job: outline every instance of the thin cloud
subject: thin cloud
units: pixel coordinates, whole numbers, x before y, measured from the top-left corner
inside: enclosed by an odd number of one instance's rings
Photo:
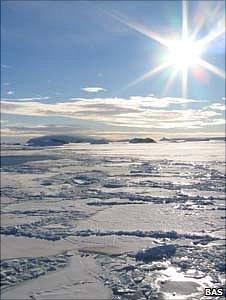
[[[85,88],[81,88],[81,90],[89,93],[94,93],[103,92],[107,91],[107,90],[101,87],[83,87]]]
[[[170,97],[160,98],[155,98],[151,95],[147,97],[138,96],[134,96],[130,97],[130,99],[136,101],[141,102],[141,105],[144,107],[163,108],[167,107],[171,105],[181,105],[191,103],[195,103],[200,101],[196,100],[183,98],[174,98]]]
[[[10,65],[2,64],[1,63],[1,68],[8,69],[12,67]]]
[[[11,95],[15,94],[15,92],[11,90],[9,91],[7,91],[7,95]]]
[[[30,102],[34,101],[47,100],[50,98],[48,97],[28,97],[26,98],[3,98],[0,100],[5,101],[11,101],[26,102]]]
[[[58,125],[53,124],[53,125],[49,124],[51,125],[42,124],[44,125],[30,124],[15,124],[11,125],[8,125],[3,128],[2,129],[2,134],[7,135],[19,135],[17,134],[24,135],[29,135],[33,136],[42,134],[55,134],[57,130],[57,133],[62,134],[69,131],[74,133],[79,130],[81,129],[81,127],[72,125],[68,126]]]

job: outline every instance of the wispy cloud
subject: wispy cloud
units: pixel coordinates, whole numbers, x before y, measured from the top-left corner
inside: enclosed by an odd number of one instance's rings
[[[9,82],[5,82],[1,84],[4,86],[9,86],[11,84]]]
[[[11,67],[10,65],[2,64],[1,64],[1,68],[6,69],[12,68]]]
[[[211,105],[207,107],[214,110],[218,110],[223,111],[226,109],[226,106],[224,104],[220,103],[214,103]]]
[[[162,129],[166,130],[171,129],[194,129],[223,124],[223,116],[221,111],[216,111],[206,108],[200,109],[184,108],[184,105],[196,102],[198,101],[191,99],[169,98],[160,98],[133,96],[128,99],[122,98],[95,98],[91,99],[83,98],[73,98],[77,101],[72,101],[49,104],[47,103],[33,102],[29,100],[16,102],[2,101],[2,113],[10,114],[36,116],[44,116],[48,117],[57,116],[90,121],[97,121],[107,125],[121,127],[155,129]]]
[[[82,90],[89,93],[95,93],[107,91],[107,90],[101,87],[85,87],[80,89]]]
[[[43,100],[47,100],[50,98],[48,97],[27,97],[25,98],[3,98],[0,100],[5,101],[13,101],[26,102],[30,102]]]
[[[56,131],[58,134],[62,134],[66,132],[75,133],[79,130],[80,132],[81,130],[82,129],[78,126],[73,125],[69,126],[59,125],[44,125],[46,124],[42,125],[32,124],[34,125],[28,124],[22,124],[18,123],[18,124],[9,125],[2,127],[1,131],[2,135],[13,136],[19,136],[17,135],[24,136],[38,136],[41,134],[56,134]]]
[[[140,102],[143,107],[163,108],[167,107],[170,105],[181,105],[186,104],[200,102],[197,100],[181,98],[171,98],[173,97],[157,98],[153,97],[153,95],[151,95],[147,97],[137,96],[133,96],[129,99]]]

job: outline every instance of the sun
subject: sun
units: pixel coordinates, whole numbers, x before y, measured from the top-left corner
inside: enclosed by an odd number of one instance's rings
[[[189,68],[197,66],[200,58],[204,50],[202,46],[197,42],[190,39],[182,39],[180,40],[176,40],[170,41],[167,48],[168,48],[168,54],[166,58],[169,64],[170,64],[175,67],[176,70],[188,70]]]
[[[215,39],[225,34],[225,23],[223,19],[218,22],[216,27],[215,27],[204,37],[197,39],[202,28],[206,20],[202,19],[198,22],[193,30],[190,30],[188,24],[189,23],[188,8],[189,1],[185,0],[182,0],[182,24],[179,32],[180,39],[176,40],[170,40],[156,32],[140,24],[130,21],[119,15],[112,13],[106,13],[118,21],[149,38],[157,42],[166,48],[166,51],[160,53],[161,60],[163,62],[128,84],[124,89],[128,89],[144,80],[156,75],[161,72],[169,68],[173,69],[163,89],[163,95],[166,93],[177,75],[179,74],[181,81],[181,90],[183,99],[187,97],[188,85],[188,75],[190,69],[203,68],[211,72],[225,81],[225,71],[210,63],[202,58],[203,52],[207,50],[209,44],[213,43]],[[217,13],[222,9],[221,5],[217,5],[213,13],[217,18]]]

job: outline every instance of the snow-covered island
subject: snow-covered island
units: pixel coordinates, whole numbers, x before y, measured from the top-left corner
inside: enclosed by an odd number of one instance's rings
[[[131,140],[130,138],[129,143],[135,143],[133,144],[138,143],[156,143],[156,141],[154,139],[150,138],[134,138],[132,139]]]
[[[74,136],[62,135],[50,135],[48,136],[43,136],[29,139],[26,144],[29,146],[60,146],[65,144],[74,143],[82,143],[101,144],[106,144],[110,142],[106,139],[102,139],[93,137],[78,135]]]

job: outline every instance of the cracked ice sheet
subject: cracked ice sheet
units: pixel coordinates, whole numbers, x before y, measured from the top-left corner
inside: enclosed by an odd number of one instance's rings
[[[28,257],[35,257],[53,255],[60,253],[60,252],[72,249],[77,249],[77,246],[69,242],[63,240],[57,241],[50,241],[33,238],[8,236],[1,235],[1,260],[13,258]]]
[[[169,190],[162,188],[154,188],[146,186],[134,186],[128,187],[124,186],[126,187],[114,188],[105,188],[105,187],[100,189],[99,192],[102,193],[106,192],[107,193],[111,192],[120,193],[129,193],[138,194],[138,193],[151,196],[153,197],[157,196],[162,197],[176,196],[176,190]],[[142,182],[141,183],[142,185]]]
[[[222,161],[222,159],[225,155],[225,150],[223,146],[222,148],[222,143],[198,142],[172,143],[168,143],[162,142],[154,144],[129,144],[119,143],[104,145],[95,145],[69,144],[64,146],[60,149],[58,151],[62,150],[71,154],[74,150],[76,154],[86,152],[86,154],[91,154],[95,157],[102,156],[127,157],[132,157],[141,159],[143,158],[153,160],[157,159],[158,160],[162,159],[184,161],[215,161],[219,160]]]
[[[143,238],[132,236],[134,237],[123,236],[119,236],[116,235],[112,236],[87,236],[89,237],[72,236],[66,237],[65,240],[73,244],[78,246],[78,251],[83,251],[89,253],[104,254],[113,256],[131,252],[137,251],[142,248],[150,247],[155,246],[158,241],[154,239],[142,237]]]
[[[44,186],[42,186],[38,180],[44,180],[49,178],[53,173],[31,174],[22,174],[19,170],[16,172],[1,172],[1,180],[2,196],[1,203],[4,208],[9,204],[11,204],[15,202],[18,203],[18,200],[22,201],[26,203],[26,201],[31,201],[30,197],[38,197],[42,193],[49,194],[49,189]]]
[[[24,168],[24,172],[32,172],[40,169],[41,175],[38,173],[27,174],[27,178],[23,172],[23,166],[16,166],[15,169],[18,173],[16,174],[12,172],[8,173],[9,183],[11,174],[15,174],[15,180],[17,176],[21,178],[18,182],[18,187],[15,191],[14,196],[21,196],[21,190],[32,196],[38,194],[40,190],[53,195],[53,193],[57,195],[57,191],[61,191],[63,181],[72,175],[81,172],[84,174],[95,169],[103,171],[107,171],[109,176],[119,176],[128,175],[125,179],[129,180],[138,178],[135,173],[132,178],[127,174],[129,169],[124,162],[122,168],[118,165],[122,158],[116,158],[119,152],[126,157],[136,156],[136,161],[139,162],[142,156],[151,160],[150,165],[158,165],[160,159],[182,160],[194,161],[194,168],[199,169],[200,162],[196,165],[197,159],[206,161],[208,167],[210,160],[224,160],[224,148],[219,143],[219,149],[217,144],[213,146],[208,143],[201,143],[202,147],[197,145],[200,143],[185,143],[183,146],[178,144],[172,145],[159,143],[159,147],[151,145],[130,145],[122,144],[119,148],[119,144],[99,146],[91,145],[74,145],[64,146],[71,148],[65,152],[63,147],[55,149],[43,149],[38,152],[42,153],[61,154],[69,159],[60,160],[50,161],[31,162],[26,164],[29,168]],[[116,221],[118,227],[125,230],[124,225],[127,224],[129,231],[131,226],[137,229],[148,227],[151,231],[153,226],[159,227],[167,225],[164,230],[172,228],[180,230],[196,229],[201,230],[202,228],[211,230],[221,226],[223,219],[220,220],[220,216],[224,216],[222,211],[216,211],[206,212],[213,206],[202,207],[202,212],[196,210],[184,212],[184,218],[181,211],[173,209],[168,203],[163,210],[164,215],[159,215],[157,220],[157,213],[159,205],[148,206],[153,208],[152,212],[148,210],[145,213],[145,206],[142,205],[140,209],[134,205],[122,207],[107,208],[106,213],[102,212],[98,213],[96,223],[104,231]],[[114,236],[100,237],[91,236],[93,237],[73,237],[77,243],[69,246],[69,248],[78,246],[82,249],[96,252],[100,249],[110,254],[121,250],[126,251],[132,248],[133,236],[123,240],[115,238],[115,242],[118,248],[114,248]],[[26,202],[27,198],[22,199],[18,199],[18,206],[13,206],[7,210],[12,211],[17,207],[20,211],[25,210],[29,207],[27,203],[31,204],[31,209],[36,211],[42,208],[48,212],[50,202],[54,209],[58,208],[61,204],[69,210],[71,205],[80,210],[79,202],[77,201],[78,193],[77,185],[72,186],[72,196],[76,201],[65,199],[61,196],[51,198],[51,202],[47,196],[37,202],[30,200]],[[35,239],[29,239],[31,244],[40,243],[39,251],[35,254],[35,250],[30,244],[29,248],[25,241],[23,247],[31,250],[29,255],[48,255],[49,249],[61,251],[58,242],[62,242],[66,245],[66,241],[60,241],[52,242]],[[188,173],[186,178],[180,178],[178,171],[182,167],[184,172],[183,164],[177,167],[169,166],[167,170],[164,165],[168,166],[168,162],[164,162],[162,174],[163,182],[168,181],[169,175],[172,178],[181,180],[179,186],[185,181],[191,180]],[[46,179],[45,175],[47,174],[51,176],[57,173],[59,173],[58,180],[53,179],[54,190],[49,191],[49,187],[41,186],[42,179]],[[143,247],[147,247],[143,244],[144,238],[136,239],[137,250]],[[8,249],[13,248],[18,251],[16,247],[19,243],[17,238],[14,238],[15,243],[8,244]],[[93,217],[84,222],[83,225],[95,224],[96,216]],[[155,177],[155,171],[151,177],[145,177],[146,179],[155,180],[160,183],[161,177]],[[27,180],[30,176],[33,178],[41,178],[37,182],[32,180],[28,181],[31,183],[30,188]],[[88,149],[85,154],[81,150],[81,156],[79,156],[79,147]],[[148,175],[146,168],[142,166],[141,170],[145,173],[138,176]],[[78,285],[82,289],[88,290],[90,286],[82,285]],[[146,246],[152,246],[152,240],[149,239]],[[85,199],[83,208],[85,211],[92,208],[85,206]],[[86,186],[89,188],[96,188],[97,184]],[[108,226],[106,220],[110,215],[110,222]],[[131,157],[126,163],[131,165]],[[98,183],[102,186],[102,176]],[[223,231],[216,231],[222,236]],[[144,223],[142,226],[142,216],[144,216]],[[218,162],[215,166],[224,165]],[[123,212],[117,217],[119,210]],[[49,247],[53,242],[55,247]],[[62,221],[57,218],[56,223]],[[107,163],[106,156],[110,157]],[[203,177],[202,170],[199,176]],[[199,153],[194,152],[199,148]],[[63,194],[68,198],[68,193]],[[77,221],[72,221],[75,226]],[[42,282],[47,277],[43,276]],[[14,188],[14,182],[10,185]],[[62,294],[59,297],[65,298]],[[194,221],[194,225],[189,223]],[[57,299],[55,294],[53,299]],[[184,224],[185,219],[188,223]],[[32,280],[30,283],[37,282]],[[25,203],[19,203],[24,200]],[[22,248],[19,252],[22,254]],[[123,221],[120,225],[121,218]],[[17,293],[16,299],[19,298]],[[185,158],[183,154],[187,154]],[[213,167],[211,161],[211,169]],[[211,190],[209,194],[213,194]],[[59,200],[63,200],[60,204]],[[128,215],[128,219],[124,218]],[[208,226],[205,222],[209,222]],[[7,176],[4,173],[3,177]],[[84,188],[83,193],[86,193]],[[203,184],[201,181],[201,188]],[[25,284],[28,286],[29,282]],[[208,187],[208,183],[205,187]]]
[[[91,252],[96,253],[102,253],[112,255],[116,255],[133,251],[137,251],[141,248],[149,247],[153,245],[157,242],[155,239],[135,237],[119,236],[87,236],[89,237],[71,236],[67,237],[63,240],[57,241],[50,241],[33,238],[21,237],[7,236],[1,235],[1,259],[7,259],[25,257],[31,257],[48,256],[57,254],[63,251],[71,250],[75,250]]]
[[[101,208],[95,207],[86,206],[86,204],[84,201],[73,199],[75,200],[69,200],[65,201],[53,199],[52,200],[48,200],[38,201],[38,200],[26,202],[16,203],[10,205],[4,208],[4,212],[9,214],[15,211],[22,212],[29,210],[33,211],[33,212],[41,210],[48,212],[50,210],[52,210],[56,212],[65,212],[69,211],[74,212],[72,211],[83,213],[87,215],[94,213],[97,211],[101,210]]]
[[[76,231],[88,229],[104,231],[108,230],[117,231],[117,230],[132,231],[138,229],[142,231],[171,231],[173,230],[179,233],[201,232],[202,231],[207,232],[218,227],[224,227],[224,220],[219,218],[224,215],[224,211],[217,211],[213,210],[209,211],[190,211],[188,212],[181,210],[174,209],[174,205],[156,204],[150,203],[150,204],[114,206],[106,209],[87,219],[78,221]],[[211,223],[214,219],[214,224]]]
[[[1,226],[10,226],[22,224],[26,223],[27,224],[35,222],[41,220],[41,216],[25,216],[21,215],[19,216],[14,214],[10,214],[11,213],[7,214],[3,214],[1,217],[1,221],[0,219]]]
[[[11,299],[23,300],[30,299],[33,295],[35,299],[40,300],[55,299],[53,300],[62,299],[92,299],[92,300],[96,299],[100,300],[105,299],[112,299],[111,291],[100,281],[99,276],[100,272],[99,268],[92,257],[83,257],[75,254],[71,259],[69,266],[57,272],[52,272],[42,277],[25,282],[18,286],[2,293],[1,298],[2,300]]]

